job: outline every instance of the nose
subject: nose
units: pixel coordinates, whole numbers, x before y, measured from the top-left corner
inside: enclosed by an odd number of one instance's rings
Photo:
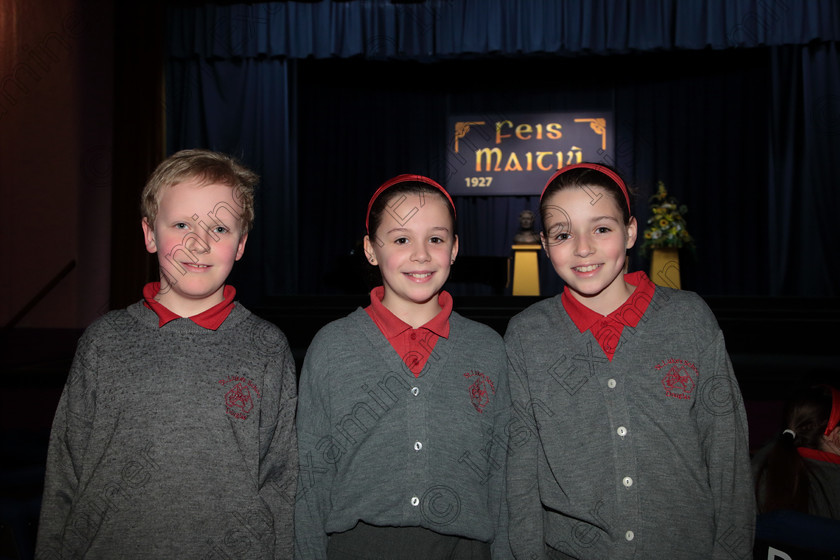
[[[585,257],[590,255],[594,253],[595,249],[591,241],[587,235],[581,235],[577,237],[577,243],[575,247],[575,256]]]
[[[202,232],[202,234],[194,233],[190,233],[185,243],[186,246],[189,251],[195,254],[202,254],[209,253],[211,249],[211,242],[212,240],[208,232]]]
[[[419,262],[426,262],[430,260],[430,255],[427,247],[425,243],[421,243],[416,245],[412,253],[412,260]]]

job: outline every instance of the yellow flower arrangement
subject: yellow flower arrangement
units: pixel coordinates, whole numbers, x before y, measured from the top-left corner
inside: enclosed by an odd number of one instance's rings
[[[659,181],[657,193],[650,198],[651,215],[647,221],[647,226],[643,234],[643,240],[639,250],[644,256],[649,250],[665,248],[677,248],[688,247],[694,249],[694,240],[688,232],[683,214],[687,213],[687,206],[679,205],[676,199],[668,195],[664,183]]]

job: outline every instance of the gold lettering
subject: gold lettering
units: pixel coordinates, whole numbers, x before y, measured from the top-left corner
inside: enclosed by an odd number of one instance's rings
[[[476,150],[476,172],[501,171],[502,150],[498,148],[483,148],[479,150]],[[484,158],[485,164],[484,169],[482,169],[482,155]],[[491,164],[495,158],[495,165],[491,165]]]
[[[513,127],[513,123],[508,120],[504,121],[496,122],[496,144],[500,144],[503,138],[508,138],[512,135],[509,134],[503,135],[502,136],[501,131],[503,125],[506,125],[511,128]]]
[[[543,163],[543,158],[546,156],[550,156],[554,154],[551,152],[547,152],[541,151],[537,153],[537,167],[543,171],[547,171],[552,169],[552,165],[544,166]]]
[[[528,140],[531,138],[531,134],[533,130],[530,124],[523,124],[517,126],[515,130],[516,137],[521,140]]]
[[[517,157],[515,152],[511,152],[506,165],[504,171],[522,171],[522,168]]]

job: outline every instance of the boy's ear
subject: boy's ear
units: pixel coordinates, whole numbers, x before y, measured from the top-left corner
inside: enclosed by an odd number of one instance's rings
[[[540,235],[540,238],[542,246],[547,256],[549,254],[547,242],[547,239],[544,231],[541,231],[539,235]]]
[[[148,222],[148,218],[144,217],[141,222],[141,226],[143,230],[144,234],[144,239],[146,248],[149,253],[153,253],[157,252],[156,242],[155,237],[154,231]]]
[[[248,237],[248,233],[244,233],[240,238],[238,245],[235,261],[237,261],[241,259],[244,253],[245,245]]]

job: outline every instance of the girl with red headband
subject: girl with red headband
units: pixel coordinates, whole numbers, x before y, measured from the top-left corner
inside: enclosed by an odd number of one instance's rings
[[[677,558],[682,559],[751,558],[755,511],[749,460],[746,416],[719,325],[702,299],[694,293],[655,286],[643,272],[625,273],[626,253],[636,242],[638,230],[626,185],[615,171],[602,165],[585,163],[562,168],[548,181],[541,198],[542,244],[552,266],[565,283],[564,293],[532,305],[510,321],[505,337],[509,361],[513,407],[532,436],[508,457],[509,538],[516,558],[631,559]]]
[[[510,413],[506,358],[502,338],[489,327],[464,318],[452,310],[452,298],[443,288],[458,252],[454,204],[446,191],[433,180],[417,175],[401,175],[386,182],[373,194],[368,206],[364,247],[368,262],[379,269],[383,284],[370,292],[370,305],[322,328],[307,351],[300,379],[297,425],[302,469],[296,499],[296,557],[300,559],[462,559],[510,558],[504,504],[505,431]]]
[[[775,442],[758,453],[753,461],[756,468],[756,492],[760,514],[780,510],[793,510],[808,514],[840,520],[840,391],[833,387],[822,385],[805,390],[788,404],[785,419],[785,428]]]

